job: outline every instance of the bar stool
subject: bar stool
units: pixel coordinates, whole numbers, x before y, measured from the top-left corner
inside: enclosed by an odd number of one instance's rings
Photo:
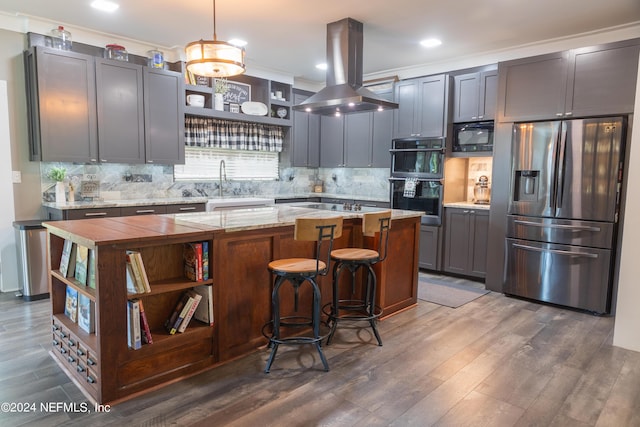
[[[379,232],[378,250],[359,248],[345,248],[333,250],[331,254],[331,260],[335,261],[333,272],[333,296],[332,303],[323,306],[323,313],[328,316],[331,327],[327,340],[327,346],[333,337],[338,323],[342,321],[368,321],[380,347],[382,343],[376,324],[376,320],[382,313],[382,309],[375,305],[377,278],[372,266],[386,259],[391,216],[391,210],[374,213],[364,213],[362,221],[362,232],[365,237],[374,237]],[[340,272],[346,267],[351,273],[351,299],[340,299],[339,286]],[[362,268],[366,269],[367,279],[363,286],[357,286],[357,271]],[[360,292],[359,297],[355,296],[358,289]]]
[[[326,372],[329,368],[320,344],[324,336],[320,336],[321,293],[316,278],[327,274],[330,267],[330,256],[334,238],[341,237],[343,220],[341,216],[327,218],[296,218],[294,233],[294,239],[301,241],[316,241],[315,258],[293,258],[274,260],[268,264],[268,270],[275,275],[272,293],[272,320],[263,326],[262,333],[268,339],[271,352],[264,372],[268,374],[280,344],[314,344],[317,349]],[[294,294],[294,311],[298,313],[298,296],[300,286],[305,282],[310,283],[313,293],[311,311],[311,316],[281,316],[280,309],[280,288],[286,281],[293,286]],[[306,328],[311,327],[313,333],[309,336],[294,335],[285,337],[281,333],[283,327],[300,328]],[[270,336],[265,332],[269,325],[273,327]]]

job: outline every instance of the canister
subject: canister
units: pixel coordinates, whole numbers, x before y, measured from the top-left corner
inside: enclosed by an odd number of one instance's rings
[[[128,53],[125,48],[126,47],[116,44],[108,44],[105,48],[105,57],[109,59],[114,59],[122,61],[128,61]]]
[[[154,68],[160,68],[160,69],[164,68],[164,56],[162,51],[156,50],[150,50],[147,52],[148,58],[148,66]]]
[[[65,30],[63,26],[58,26],[57,28],[52,30],[51,33],[52,42],[52,46],[57,49],[71,51],[72,47],[71,33],[69,31]]]

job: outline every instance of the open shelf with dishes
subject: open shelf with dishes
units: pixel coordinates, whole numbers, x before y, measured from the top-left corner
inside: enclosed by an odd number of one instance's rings
[[[204,79],[201,85],[185,84],[186,99],[185,114],[188,115],[275,125],[287,127],[292,126],[291,114],[292,100],[292,85],[287,83],[279,82],[246,75],[241,75],[227,79],[229,91],[224,95],[224,105],[222,110],[215,109],[215,79],[209,79],[206,86]],[[197,102],[189,102],[194,94]]]

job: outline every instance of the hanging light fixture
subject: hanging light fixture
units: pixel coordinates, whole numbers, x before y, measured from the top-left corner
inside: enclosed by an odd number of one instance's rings
[[[201,76],[223,78],[245,73],[245,65],[244,61],[245,49],[223,41],[217,41],[216,26],[215,0],[213,0],[213,40],[201,40],[192,42],[187,45],[185,49],[187,62],[186,67],[188,71]]]

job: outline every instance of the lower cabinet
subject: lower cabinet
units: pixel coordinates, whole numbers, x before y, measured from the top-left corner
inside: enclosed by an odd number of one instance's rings
[[[419,264],[420,268],[431,270],[440,270],[440,258],[439,254],[440,250],[440,226],[433,226],[421,225],[420,229]]]
[[[463,275],[484,278],[486,271],[489,211],[487,210],[455,208],[445,208],[444,243],[444,260],[443,271]]]
[[[126,216],[160,214],[171,214],[191,212],[205,212],[205,203],[186,203],[184,204],[156,205],[128,206],[124,207],[91,208],[81,209],[68,209],[46,208],[48,220],[67,220]]]

